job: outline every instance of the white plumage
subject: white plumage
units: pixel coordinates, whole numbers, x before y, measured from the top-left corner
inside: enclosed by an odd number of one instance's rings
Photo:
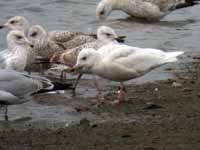
[[[9,32],[7,36],[7,43],[8,49],[4,50],[0,52],[0,68],[3,69],[8,69],[20,71],[23,71],[25,67],[27,62],[27,58],[29,51],[29,49],[33,46],[30,42],[25,36],[23,31],[13,30]]]
[[[155,68],[167,63],[173,62],[177,60],[176,56],[178,56],[184,53],[182,52],[165,52],[157,49],[143,48],[133,47],[125,45],[114,44],[111,44],[104,46],[97,51],[93,49],[84,49],[80,52],[78,56],[76,65],[75,65],[74,69],[79,71],[80,72],[90,74],[94,74],[107,79],[121,82],[122,88],[123,86],[122,82],[128,80],[136,78],[141,76]],[[121,92],[123,91],[121,87]]]

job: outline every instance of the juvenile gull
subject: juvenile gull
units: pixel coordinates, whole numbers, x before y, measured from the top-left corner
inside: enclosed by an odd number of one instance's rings
[[[15,30],[13,30],[9,32],[7,36],[7,43],[8,49],[1,51],[0,52],[0,68],[3,69],[8,69],[20,71],[23,71],[25,67],[27,62],[27,58],[29,51],[30,48],[33,48],[33,46],[30,42],[25,36],[23,31]]]
[[[39,54],[39,55],[43,57],[44,55],[46,56],[50,53],[67,49],[81,45],[85,43],[93,41],[96,39],[94,35],[84,34],[83,33],[73,37],[69,38],[67,38],[66,43],[63,39],[62,41],[62,37],[67,37],[66,33],[70,32],[69,31],[59,31],[50,32],[48,33],[42,26],[38,25],[33,25],[35,26],[30,27],[28,34],[28,39],[33,42]],[[55,37],[53,38],[51,33],[54,33]],[[68,34],[71,35],[70,33]]]
[[[50,57],[51,62],[55,63],[59,63],[64,64],[71,67],[75,65],[78,54],[83,48],[91,48],[98,49],[101,47],[110,43],[113,43],[124,42],[124,40],[125,36],[118,36],[112,28],[107,26],[100,26],[97,30],[97,40],[96,40],[93,42],[86,43],[82,45],[71,49],[67,49],[64,51],[52,53],[49,57]]]
[[[96,35],[83,33],[81,32],[77,32],[64,30],[58,31],[53,31],[47,32],[43,27],[38,25],[30,26],[30,24],[28,20],[24,17],[20,16],[16,16],[11,18],[7,21],[4,24],[0,25],[0,28],[7,28],[5,27],[15,30],[13,29],[24,31],[24,34],[33,42],[35,46],[34,45],[35,48],[30,50],[30,52],[28,56],[26,69],[28,72],[33,71],[41,71],[41,68],[36,65],[33,64],[35,60],[37,54],[42,57],[54,51],[61,51],[61,50],[73,48],[85,43],[88,42],[94,41],[96,39]],[[50,65],[42,65],[43,69],[45,70],[50,68]]]
[[[50,62],[55,63],[60,63],[66,65],[70,67],[72,67],[76,64],[77,58],[78,55],[80,51],[84,48],[91,48],[98,49],[103,46],[107,44],[112,43],[114,44],[120,42],[124,42],[124,36],[118,36],[113,29],[107,26],[100,26],[97,31],[97,40],[93,42],[87,43],[75,48],[68,50],[66,50],[62,52],[57,52],[50,55]],[[74,86],[74,90],[75,90],[82,75],[83,74],[80,74],[77,79]]]
[[[198,4],[197,1],[199,0],[101,0],[96,9],[96,15],[99,20],[103,20],[106,19],[113,10],[120,10],[128,14],[129,15],[134,17],[146,19],[150,21],[157,21],[161,19],[173,11],[177,9],[193,6],[193,5]]]
[[[24,17],[20,16],[17,16],[13,17],[6,21],[4,24],[0,25],[0,29],[5,28],[9,28],[13,30],[17,30],[24,31],[26,35],[26,33],[27,33],[30,26],[29,21]]]
[[[121,103],[123,100],[125,95],[123,82],[132,79],[137,78],[145,74],[153,69],[165,64],[172,62],[177,61],[177,56],[178,56],[184,53],[180,51],[178,52],[164,52],[160,50],[156,49],[132,47],[126,45],[110,44],[101,48],[97,51],[93,49],[84,49],[79,53],[76,64],[73,68],[73,70],[80,72],[78,73],[93,74],[114,81],[120,82],[120,91],[117,100],[113,103]]]
[[[53,31],[49,32],[49,36],[48,34],[50,40],[53,41],[60,43],[62,43],[63,44],[65,48],[70,49],[81,45],[87,43],[94,41],[98,38],[97,37],[95,34],[89,34],[81,32],[71,31]]]
[[[88,34],[86,33],[73,31],[63,30],[48,31],[48,32],[42,27],[39,28],[42,30],[42,33],[45,33],[49,40],[60,43],[61,44],[67,48],[72,48],[78,46],[87,42],[90,42],[95,40],[96,38],[96,36],[92,34]],[[27,35],[29,30],[30,30],[31,26],[29,22],[25,17],[21,16],[17,16],[10,18],[10,19],[1,25],[0,24],[0,28],[7,28],[5,27],[16,30],[21,30],[25,32],[25,35]]]
[[[49,34],[42,26],[38,25],[34,25],[29,29],[27,37],[34,45],[34,50],[33,48],[32,58],[36,58],[35,59],[40,57],[43,58],[47,57],[50,54],[56,52],[62,51],[69,48],[80,45],[82,43],[94,41],[95,39],[93,35],[78,35],[72,39],[68,38],[69,42],[62,42],[64,41],[62,37],[66,38],[65,40],[67,40],[67,35],[65,37],[65,33],[69,32],[68,31],[64,32],[59,32],[53,31],[55,32],[50,32],[50,36]],[[52,66],[48,64],[42,65],[42,70],[45,70],[50,68]],[[37,65],[30,65],[32,69],[31,70],[37,71]],[[53,35],[57,35],[53,38],[52,39],[51,33],[56,33]],[[70,32],[68,35],[71,35]]]

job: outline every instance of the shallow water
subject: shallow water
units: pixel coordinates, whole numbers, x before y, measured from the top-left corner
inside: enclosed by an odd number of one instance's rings
[[[176,11],[175,11],[157,23],[151,23],[139,22],[133,19],[127,19],[127,15],[121,12],[114,12],[109,16],[108,20],[102,23],[96,21],[95,10],[98,0],[89,0],[85,1],[75,0],[67,1],[69,0],[35,0],[31,1],[23,0],[0,0],[0,23],[2,23],[9,18],[16,15],[26,16],[32,24],[41,24],[49,30],[63,30],[61,29],[89,32],[96,32],[96,28],[100,25],[108,25],[115,29],[118,34],[127,36],[126,43],[133,46],[157,48],[163,49],[167,51],[176,50],[192,51],[197,52],[199,51],[200,23],[200,17],[199,12],[200,6],[196,6]],[[63,106],[63,103],[69,103],[65,100],[59,102],[58,98],[54,98],[58,101],[57,105],[53,104],[50,107],[49,104],[41,104],[34,101],[18,106],[11,106],[9,110],[9,115],[13,118],[20,116],[31,116],[33,120],[44,119],[60,120],[61,121],[68,120],[72,121],[85,116],[82,114],[73,113],[70,107]],[[146,77],[136,81],[140,83],[146,81],[171,77],[171,75],[159,69],[149,74]],[[0,45],[2,50],[6,48],[6,42],[5,38],[8,31],[8,29],[0,30]],[[95,90],[87,88],[89,90],[88,95],[95,93],[96,94]],[[83,88],[80,88],[80,93],[84,93],[87,91]],[[73,100],[71,97],[66,94],[65,95],[68,99]],[[130,83],[135,83],[135,81],[131,81]],[[90,116],[91,114],[86,114]]]

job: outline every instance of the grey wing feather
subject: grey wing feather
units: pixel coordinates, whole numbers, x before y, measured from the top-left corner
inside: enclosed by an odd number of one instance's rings
[[[41,77],[31,76],[21,73],[15,71],[1,70],[0,71],[0,90],[8,91],[9,92],[18,97],[22,97],[25,95],[29,95],[43,88],[44,87],[43,84],[45,82],[48,84],[46,81],[46,79]]]
[[[12,104],[16,102],[16,101],[20,101],[18,100],[20,99],[11,93],[3,90],[0,90],[0,104]]]

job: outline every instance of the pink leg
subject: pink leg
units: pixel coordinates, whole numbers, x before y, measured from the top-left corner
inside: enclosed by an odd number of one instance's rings
[[[123,83],[124,82],[120,82],[120,88],[119,93],[117,98],[118,99],[114,101],[113,104],[119,104],[123,102],[125,97],[125,87]]]
[[[96,76],[93,76],[94,84],[97,90],[98,94],[98,96],[101,96],[101,91],[99,87],[98,80],[97,82]]]
[[[100,104],[104,102],[104,97],[102,95],[101,91],[99,87],[98,80],[97,82],[96,76],[93,75],[93,79],[96,90],[97,88],[97,92],[98,92],[96,97],[92,100],[91,101],[92,104]]]

